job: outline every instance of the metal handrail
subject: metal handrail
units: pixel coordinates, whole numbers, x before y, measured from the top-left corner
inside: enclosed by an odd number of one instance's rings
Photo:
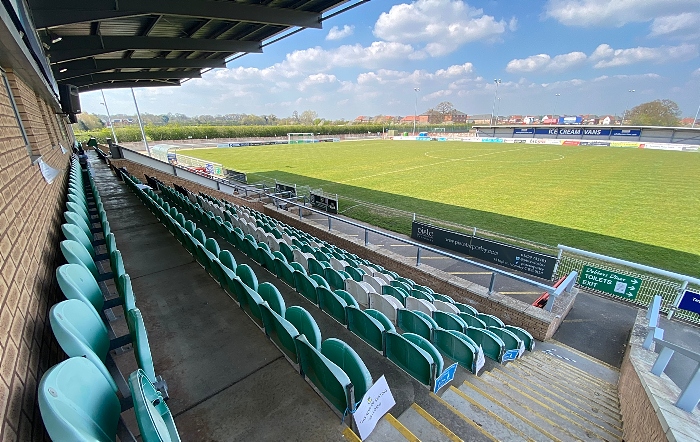
[[[532,285],[557,296],[557,290],[560,295],[568,284],[560,284],[560,290],[546,284],[518,275],[475,261],[438,249],[403,238],[374,228],[351,221],[311,207],[302,205],[292,200],[280,197],[273,194],[266,195],[275,200],[281,200],[288,204],[313,212],[344,223],[365,230],[365,244],[368,244],[367,237],[368,231],[405,244],[417,247],[419,251],[417,258],[417,265],[420,265],[420,251],[421,249],[465,263],[473,265],[496,274],[504,276]],[[493,279],[492,277],[490,291],[492,291],[493,285]],[[329,230],[331,224],[329,220]]]

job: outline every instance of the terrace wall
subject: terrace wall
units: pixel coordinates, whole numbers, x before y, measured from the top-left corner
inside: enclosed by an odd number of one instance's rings
[[[28,149],[13,109],[8,91],[4,84],[0,84],[0,441],[27,440],[49,440],[45,432],[36,399],[38,383],[45,370],[66,357],[53,337],[47,313],[51,306],[62,298],[55,276],[55,269],[63,260],[58,246],[64,208],[69,153],[64,154],[58,144],[71,148],[72,141],[68,139],[65,119],[54,112],[55,104],[46,102],[19,77],[10,70],[6,75],[29,142]],[[45,181],[38,166],[31,161],[30,154],[41,155],[44,162],[60,171],[58,177],[50,184]]]

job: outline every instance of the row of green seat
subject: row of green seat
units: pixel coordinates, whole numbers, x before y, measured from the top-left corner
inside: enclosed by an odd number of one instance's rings
[[[71,162],[65,218],[67,222],[61,228],[67,240],[61,243],[61,250],[69,263],[57,269],[58,283],[67,299],[53,306],[49,314],[52,330],[57,340],[69,359],[49,369],[40,381],[38,398],[43,421],[50,436],[54,440],[134,440],[134,436],[121,419],[121,413],[133,406],[142,441],[180,441],[162,394],[153,384],[159,385],[167,398],[167,387],[154,371],[144,324],[140,311],[136,308],[129,277],[124,271],[120,253],[116,246],[97,188],[88,170],[82,170],[74,157]],[[132,342],[138,369],[129,376],[128,385],[111,358],[110,351]],[[104,312],[121,303],[124,311],[129,332],[126,336],[115,337],[108,316]],[[98,282],[114,277],[118,296],[107,301]],[[104,272],[98,269],[106,258],[110,260],[113,272]],[[96,253],[101,244],[106,246],[107,254]]]
[[[237,264],[232,254],[227,250],[222,250],[215,238],[207,238],[201,228],[197,228],[194,222],[185,218],[184,212],[220,233],[232,234],[231,229],[224,229],[219,219],[212,225],[212,219],[189,201],[180,200],[176,203],[172,196],[168,196],[173,206],[154,192],[148,190],[140,191],[133,187],[141,199],[183,245],[266,334],[292,363],[298,366],[301,373],[315,386],[340,414],[354,411],[355,405],[363,396],[372,383],[371,375],[362,360],[352,348],[341,340],[329,338],[322,342],[320,331],[312,316],[300,306],[286,307],[284,300],[275,286],[270,283],[259,283],[254,271],[245,264]],[[237,233],[233,233],[238,239],[238,247],[247,243]],[[125,177],[126,182],[134,182],[134,177]],[[272,261],[277,260],[281,263],[280,257],[267,257]],[[253,249],[251,244],[246,251],[250,253]],[[263,260],[258,253],[257,258]]]
[[[447,296],[436,294],[423,287],[408,288],[413,282],[393,274],[396,279],[391,281],[391,285],[383,285],[382,292],[399,300],[404,307],[408,301],[419,299],[451,305],[455,312],[459,311],[464,320],[452,312],[433,311],[442,327],[429,315],[424,319],[417,316],[418,312],[402,309],[402,329],[409,332],[422,325],[422,330],[415,330],[425,340],[424,347],[434,344],[445,354],[475,374],[483,363],[479,358],[483,354],[500,362],[508,349],[521,353],[525,342],[532,343],[532,337],[524,330],[514,327],[504,330],[504,324],[496,317],[479,313],[469,306],[455,302]],[[257,258],[262,264],[294,288],[380,351],[386,351],[386,339],[383,335],[388,329],[361,309],[348,293],[338,289],[332,293],[331,289],[344,286],[337,283],[333,285],[325,282],[323,278],[341,273],[327,265],[318,270],[314,268],[315,258],[307,257],[310,276],[305,273],[303,265],[294,269],[294,278],[280,274],[280,263],[287,264],[285,254],[275,251],[277,264],[271,265],[263,258]],[[225,211],[218,210],[228,221],[210,226],[225,238],[232,226],[231,221],[236,222],[237,208],[227,205]],[[257,218],[256,223],[258,231],[263,230],[276,238],[283,236],[276,228],[278,222],[252,211]],[[297,243],[290,247],[296,257],[300,247],[307,252],[315,252],[314,256],[324,260],[322,253],[334,253],[332,260],[346,258],[355,259],[329,250],[311,250],[307,242]],[[240,242],[242,231],[231,242],[243,249],[255,250],[252,235],[247,244]],[[216,204],[223,203],[202,193],[196,200],[210,210],[216,210],[217,205],[207,204],[203,197]],[[257,248],[264,257],[270,255],[268,244],[260,241]],[[393,358],[392,351],[402,340],[389,338],[395,344],[389,347],[387,356]],[[431,379],[430,371],[423,370],[422,378],[427,385]],[[171,191],[170,197],[186,200],[184,196],[166,188],[165,192]],[[252,219],[243,212],[241,225],[246,226]],[[317,245],[307,233],[291,232],[296,234]],[[369,308],[366,312],[388,319],[378,311]],[[426,357],[414,348],[418,360],[427,361]],[[435,366],[442,366],[442,359],[433,358],[436,362]],[[434,370],[431,377],[441,374],[439,370]],[[280,242],[281,250],[285,250],[285,242]],[[212,213],[206,219],[216,220]],[[486,321],[493,328],[487,331]],[[411,342],[403,342],[404,346],[410,346]],[[421,366],[420,362],[413,362],[414,366]],[[344,279],[351,279],[346,272]],[[466,322],[481,329],[470,327]],[[410,372],[410,367],[401,367]],[[241,231],[240,226],[233,231]]]
[[[339,289],[334,290],[330,283],[320,274],[309,274],[301,265],[290,269],[293,273],[293,278],[285,277],[279,270],[280,266],[286,266],[286,258],[281,252],[275,252],[272,256],[276,265],[271,265],[264,259],[260,259],[260,264],[265,267],[336,320],[345,326],[408,373],[423,383],[432,387],[444,368],[444,361],[438,349],[427,339],[421,336],[408,333],[398,334],[391,321],[379,311],[371,309],[362,310],[355,299],[346,291]],[[172,202],[178,201],[187,205],[187,198],[166,187],[160,188]],[[226,239],[229,230],[225,224],[211,227]],[[259,242],[257,248],[266,257],[269,253],[265,243]],[[252,239],[245,250],[242,242],[237,246],[249,254],[253,249]],[[457,346],[447,338],[439,341],[446,348]],[[449,355],[456,357],[461,356],[454,350],[448,350]],[[240,240],[231,241],[235,246]]]

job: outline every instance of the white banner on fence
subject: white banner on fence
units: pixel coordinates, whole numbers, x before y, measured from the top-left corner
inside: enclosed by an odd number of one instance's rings
[[[371,434],[379,420],[395,405],[395,401],[384,376],[381,376],[365,394],[354,415],[354,419],[361,439],[364,440]]]

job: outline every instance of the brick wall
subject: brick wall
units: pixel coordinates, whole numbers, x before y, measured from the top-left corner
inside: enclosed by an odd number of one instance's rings
[[[58,246],[65,200],[66,170],[70,155],[52,147],[51,136],[68,148],[71,141],[63,139],[56,118],[49,105],[39,98],[21,79],[10,73],[8,78],[34,153],[43,155],[44,162],[63,171],[52,184],[46,183],[41,174],[38,165],[32,165],[5,87],[0,85],[0,441],[47,439],[36,400],[37,385],[44,371],[65,357],[53,337],[48,319],[48,308],[62,298],[55,277],[55,270],[61,259]],[[56,121],[54,128],[47,127],[44,119]]]

